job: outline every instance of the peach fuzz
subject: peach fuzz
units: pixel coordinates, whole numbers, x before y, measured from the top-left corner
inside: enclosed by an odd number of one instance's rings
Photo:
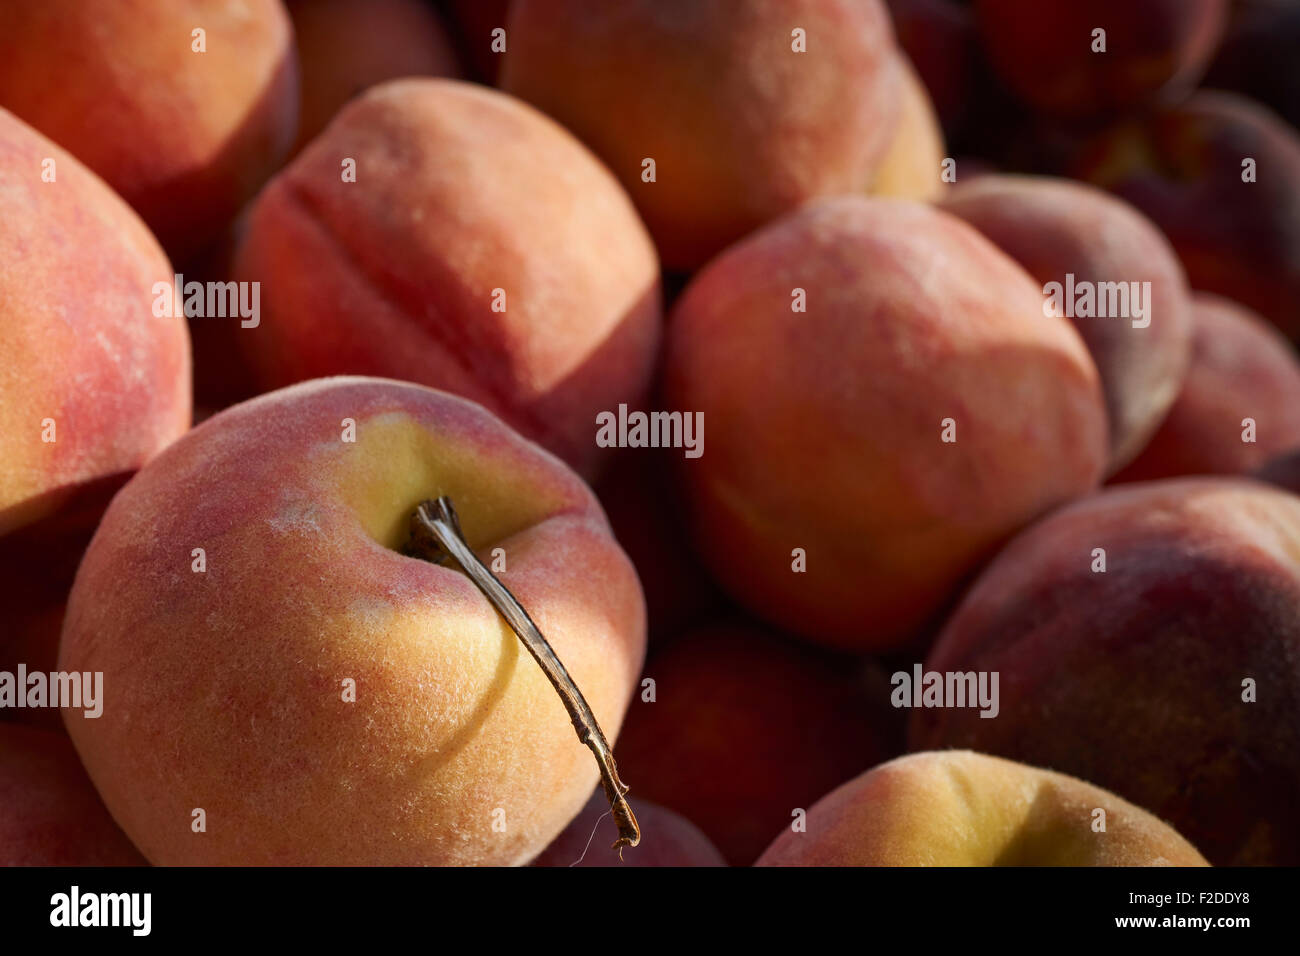
[[[813,203],[733,246],[698,274],[674,307],[666,369],[667,407],[701,412],[712,425],[703,456],[680,465],[696,542],[717,579],[744,605],[779,626],[833,646],[861,651],[884,650],[905,644],[948,603],[963,580],[1001,541],[1045,510],[1095,488],[1107,459],[1107,429],[1098,372],[1077,332],[1063,319],[1044,317],[1041,290],[1017,264],[961,220],[920,203],[847,196]],[[807,312],[794,311],[802,289]]]
[[[1161,228],[1179,254],[1193,289],[1218,294],[1256,310],[1294,340],[1300,340],[1300,171],[1300,134],[1269,110],[1243,97],[1204,90],[1177,105],[1114,124],[1081,146],[1067,166],[1070,175],[1104,187],[1139,208]],[[1244,163],[1253,160],[1253,173]]]
[[[0,3],[0,36],[6,37],[6,55],[0,59],[0,104],[33,125],[99,174],[138,211],[175,259],[184,260],[218,234],[283,159],[293,141],[297,112],[297,74],[291,24],[280,0],[137,0],[96,4],[92,14],[82,0],[42,0],[36,3]],[[205,53],[193,50],[195,29],[204,29]],[[51,80],[51,63],[68,64],[57,82]]]
[[[59,501],[81,485],[133,469],[188,428],[190,412],[190,360],[184,319],[153,315],[153,283],[172,280],[172,268],[152,235],[124,203],[70,155],[7,112],[0,110],[0,187],[6,198],[5,228],[0,233],[0,348],[6,359],[0,377],[0,535],[56,511]],[[55,182],[42,182],[45,160],[53,162]],[[42,441],[46,418],[54,419],[53,441]]]
[[[969,751],[909,754],[875,768],[825,795],[808,813],[806,833],[785,830],[759,859],[758,866],[1207,866],[1205,859],[1183,837],[1148,812],[1100,788],[1073,777]],[[1105,831],[1093,830],[1097,809],[1105,811]]]
[[[642,678],[654,680],[654,701],[647,700],[644,691],[632,702],[616,752],[621,766],[635,770],[634,794],[681,814],[705,832],[731,865],[746,866],[754,861],[777,829],[791,821],[794,809],[805,808],[831,788],[900,750],[901,724],[883,702],[888,696],[884,676],[872,669],[781,638],[747,622],[727,620],[690,629],[651,656]]]
[[[1151,811],[1178,829],[1216,866],[1300,863],[1300,827],[1295,814],[1300,785],[1300,497],[1248,479],[1188,478],[1117,487],[1058,511],[1014,540],[981,575],[945,627],[925,662],[925,670],[948,672],[987,671],[1000,673],[1000,714],[993,720],[959,708],[913,710],[909,737],[912,748],[966,747],[1079,776]]]
[[[146,866],[146,862],[111,818],[85,773],[69,740],[61,733],[0,723],[0,866]]]
[[[898,121],[889,146],[875,174],[869,191],[872,195],[921,200],[935,199],[944,187],[940,177],[946,152],[943,135],[930,96],[905,54],[900,53],[901,95]]]
[[[1204,72],[1223,32],[1229,0],[1090,0],[1086,3],[1056,3],[1039,0],[976,0],[975,8],[990,63],[1003,82],[1023,101],[1045,111],[1065,115],[1090,114],[1132,108],[1190,89]],[[1105,29],[1105,52],[1094,51],[1094,29]]]
[[[630,802],[645,835],[639,847],[623,849],[622,858],[610,848],[619,833],[609,814],[609,804],[599,787],[594,794],[579,814],[550,846],[530,864],[536,867],[605,867],[620,866],[643,867],[719,867],[727,866],[721,854],[700,829],[678,814],[650,802],[634,799]]]
[[[295,152],[322,131],[341,107],[352,97],[377,83],[408,76],[424,75],[454,77],[461,75],[457,58],[443,24],[433,10],[421,0],[291,0],[287,5],[292,19],[301,79],[301,104]]]
[[[725,0],[628,0],[596,5],[588,0],[514,0],[499,85],[558,119],[600,155],[625,185],[647,223],[667,267],[689,271],[757,227],[815,197],[866,190],[894,135],[900,93],[895,46],[888,16],[879,0],[765,0],[740,4]],[[655,181],[646,181],[645,159],[654,160]],[[806,52],[797,52],[796,28],[804,31]]]
[[[0,371],[0,602],[8,610],[0,642],[0,669],[24,662],[33,668],[52,666],[64,600],[81,553],[107,501],[128,475],[188,428],[191,414],[189,342],[183,318],[153,316],[153,283],[171,280],[172,268],[154,238],[127,205],[72,156],[0,108],[0,192],[5,198],[4,228],[0,230],[0,352],[6,360]],[[54,182],[42,182],[42,170],[53,168]]]
[[[441,566],[399,554],[416,503],[449,494],[470,544],[487,563],[502,548],[500,577],[538,623],[613,741],[635,683],[644,650],[644,606],[634,570],[614,541],[593,494],[570,469],[471,402],[412,384],[344,377],[307,383],[240,404],[207,420],[142,471],[115,497],[79,569],[62,635],[60,669],[103,671],[106,700],[98,720],[65,709],[67,729],[113,815],[149,860],[158,864],[521,864],[538,855],[580,810],[596,783],[596,765],[577,737],[559,698],[515,634],[454,562]],[[206,811],[207,833],[191,832],[193,808]],[[194,548],[205,548],[206,571],[194,572]],[[345,440],[346,418],[355,423],[355,442]],[[345,701],[348,680],[355,681],[355,702]]]
[[[1272,457],[1300,447],[1300,358],[1277,330],[1248,309],[1216,296],[1196,294],[1193,301],[1193,353],[1189,371],[1173,406],[1152,439],[1133,462],[1113,478],[1116,483],[1195,474],[1247,474]],[[1244,441],[1250,430],[1254,441]],[[1253,421],[1253,430],[1244,422]]]
[[[448,80],[412,79],[382,84],[351,102],[290,166],[270,183],[254,205],[233,265],[236,279],[261,282],[261,324],[236,336],[263,389],[338,373],[377,374],[445,389],[478,402],[586,474],[594,474],[602,451],[595,446],[596,413],[639,402],[649,384],[661,334],[659,270],[652,244],[629,199],[609,172],[561,126],[522,102],[483,87]],[[356,160],[356,182],[343,181],[343,160]]]
[[[1042,288],[1054,282],[1064,286],[1070,273],[1077,288],[1082,283],[1150,283],[1149,301],[1144,297],[1145,317],[1071,317],[1099,370],[1107,405],[1111,447],[1110,472],[1130,461],[1148,441],[1177,396],[1190,359],[1192,344],[1192,307],[1183,269],[1172,247],[1156,227],[1133,207],[1092,186],[1046,177],[986,175],[952,188],[942,199],[941,208],[969,223],[1025,268]]]

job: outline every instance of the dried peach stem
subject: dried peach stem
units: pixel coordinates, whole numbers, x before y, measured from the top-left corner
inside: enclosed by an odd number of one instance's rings
[[[581,743],[592,750],[600,770],[603,788],[619,830],[619,836],[612,846],[620,851],[623,846],[636,846],[640,839],[639,827],[625,796],[629,788],[620,780],[611,749],[589,705],[544,636],[515,597],[477,557],[464,539],[457,515],[449,498],[444,496],[434,501],[426,501],[417,506],[411,518],[407,554],[440,564],[449,556],[454,559],[512,628],[541,668],[562,700]]]

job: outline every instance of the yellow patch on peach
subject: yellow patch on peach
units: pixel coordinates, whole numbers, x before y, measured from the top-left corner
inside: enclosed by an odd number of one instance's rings
[[[463,530],[472,547],[502,540],[520,531],[559,507],[563,502],[531,487],[526,477],[518,473],[484,468],[477,449],[437,436],[404,413],[392,412],[358,423],[356,443],[329,442],[322,447],[333,459],[326,482],[341,491],[343,500],[352,507],[369,536],[386,547],[397,551],[407,539],[410,516],[419,502],[445,495],[454,500]]]
[[[935,198],[942,189],[941,168],[946,152],[944,137],[930,96],[906,55],[899,52],[898,59],[902,78],[899,119],[893,138],[877,170],[869,193],[880,196],[927,201]]]

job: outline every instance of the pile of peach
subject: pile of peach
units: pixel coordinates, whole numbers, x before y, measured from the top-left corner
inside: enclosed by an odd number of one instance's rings
[[[1300,864],[1300,151],[1296,7],[1271,0],[444,0],[43,0],[0,10],[0,864],[618,864],[595,765],[538,664],[462,568],[405,554],[412,511],[425,499],[451,498],[469,544],[538,623],[612,742],[644,835],[626,865]],[[102,677],[102,709],[43,706],[17,674]],[[906,683],[919,674],[968,675],[997,691],[984,709]],[[695,432],[602,427],[648,411]]]

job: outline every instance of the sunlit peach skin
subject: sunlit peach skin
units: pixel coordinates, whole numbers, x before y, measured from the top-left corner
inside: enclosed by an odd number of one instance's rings
[[[436,79],[408,79],[382,84],[353,100],[289,167],[270,183],[254,205],[233,265],[236,279],[261,282],[261,323],[235,335],[263,389],[330,374],[371,374],[417,382],[470,397],[589,476],[596,472],[602,452],[594,440],[597,413],[643,400],[661,336],[659,268],[652,244],[630,201],[610,173],[560,125],[515,98],[472,84]],[[344,165],[356,161],[356,182],[345,181]]]
[[[936,198],[942,191],[942,164],[946,156],[944,138],[929,94],[905,54],[899,52],[901,100],[897,125],[889,146],[875,173],[869,193],[873,195],[907,199],[928,200]]]
[[[0,106],[10,110],[70,151],[130,202],[178,263],[195,253],[218,234],[284,158],[293,140],[298,110],[298,78],[291,23],[280,0],[137,0],[97,4],[90,15],[83,0],[43,0],[37,3],[0,3],[0,36],[7,40],[0,62]],[[58,79],[52,82],[51,64],[61,64]]]
[[[0,231],[0,466],[0,601],[7,610],[0,645],[0,669],[24,662],[34,667],[53,664],[63,601],[81,552],[112,492],[133,471],[188,428],[191,408],[189,343],[183,318],[153,315],[153,283],[171,280],[172,268],[154,238],[127,205],[73,157],[9,113],[0,108],[0,192],[4,197],[4,226]],[[53,182],[41,177],[53,169]]]
[[[758,226],[815,197],[866,190],[892,139],[901,98],[896,49],[887,13],[879,0],[785,0],[779,3],[736,3],[731,0],[628,0],[596,5],[586,0],[515,0],[510,9],[508,50],[502,59],[500,87],[538,106],[571,129],[609,165],[636,202],[668,267],[689,271]],[[654,181],[646,181],[646,159],[655,161]]]
[[[1049,177],[984,175],[958,185],[943,196],[940,208],[967,221],[1025,268],[1044,290],[1050,282],[1064,286],[1071,275],[1075,286],[1123,283],[1130,306],[1128,315],[1086,317],[1067,314],[1085,342],[1101,376],[1110,427],[1111,456],[1108,470],[1113,472],[1131,460],[1148,441],[1176,399],[1188,366],[1192,347],[1192,306],[1183,269],[1174,251],[1159,230],[1136,209],[1094,187]],[[1143,316],[1132,307],[1140,303]],[[1135,290],[1141,299],[1128,297]]]
[[[848,197],[812,203],[733,246],[698,274],[676,303],[670,322],[665,384],[668,407],[702,412],[710,426],[704,454],[680,464],[695,539],[716,579],[747,607],[784,629],[845,649],[878,651],[905,644],[950,601],[959,585],[1000,542],[1043,511],[1095,488],[1107,458],[1107,428],[1098,372],[1078,334],[1065,319],[1044,317],[1042,291],[1024,270],[966,223],[918,202]]]
[[[810,808],[804,833],[787,828],[758,860],[758,866],[1206,866],[1206,861],[1183,837],[1148,812],[1104,790],[1076,778],[969,751],[944,751],[908,755],[877,767],[836,789]],[[1097,829],[1098,811],[1104,811],[1104,830]]]
[[[541,670],[494,608],[462,572],[399,554],[415,504],[440,494],[452,497],[467,538],[485,562],[505,561],[498,574],[541,627],[613,741],[640,668],[644,645],[644,606],[634,571],[615,543],[593,494],[568,468],[472,403],[422,387],[385,380],[346,378],[307,383],[236,406],[206,421],[144,469],[114,500],[82,563],[70,602],[59,658],[61,668],[105,672],[104,713],[95,721],[65,709],[67,729],[111,812],[149,860],[162,864],[520,864],[535,857],[581,809],[596,781],[596,765]],[[191,830],[195,807],[206,811],[207,832]],[[204,548],[205,571],[194,571],[195,548]],[[355,703],[344,699],[355,680]]]

